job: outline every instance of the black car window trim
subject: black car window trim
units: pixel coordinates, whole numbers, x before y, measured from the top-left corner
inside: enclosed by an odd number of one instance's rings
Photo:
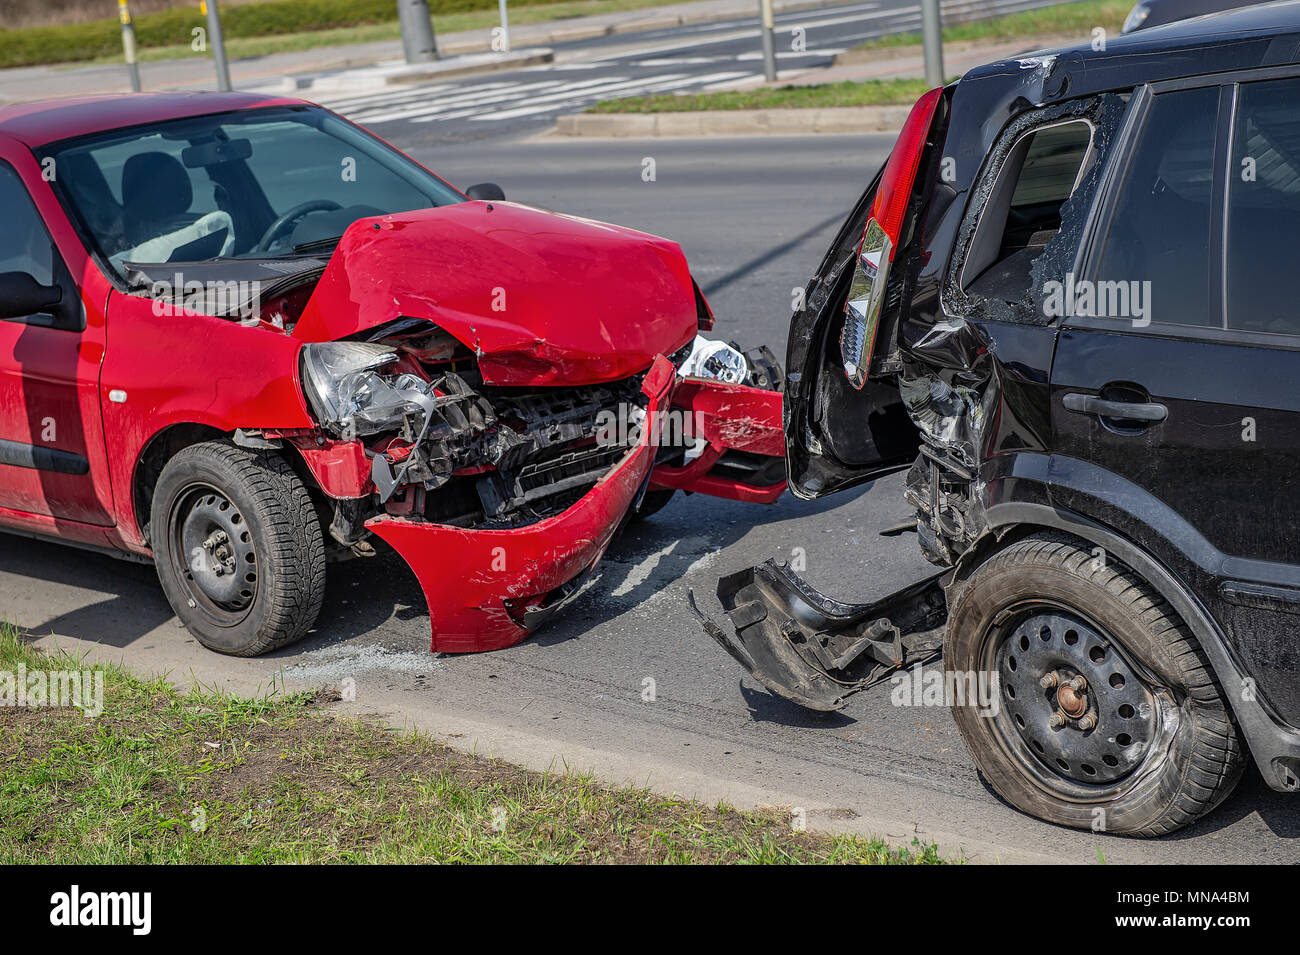
[[[1227,277],[1228,263],[1227,234],[1229,166],[1242,84],[1266,80],[1300,78],[1300,64],[1292,63],[1279,66],[1163,81],[1142,86],[1131,105],[1132,117],[1112,148],[1122,148],[1122,160],[1114,163],[1102,185],[1094,222],[1089,222],[1075,273],[1091,280],[1097,275],[1104,240],[1117,209],[1118,194],[1125,181],[1137,138],[1146,124],[1154,97],[1159,94],[1214,86],[1221,88],[1216,127],[1215,160],[1211,222],[1211,262],[1218,261],[1218,267],[1212,275],[1215,300],[1219,309],[1219,326],[1192,326],[1154,322],[1143,328],[1135,328],[1130,320],[1080,316],[1069,317],[1061,327],[1090,328],[1151,336],[1266,347],[1300,352],[1300,333],[1262,332],[1227,328]]]
[[[38,223],[51,247],[51,283],[59,287],[66,298],[70,296],[80,302],[80,290],[40,210],[26,183],[13,165],[8,160],[0,159],[0,169],[12,173],[16,182],[29,203]],[[77,334],[85,330],[85,316],[82,308],[80,326],[73,326],[66,322],[60,324],[54,313],[44,312],[6,320],[11,323],[53,328],[60,331],[67,331]]]

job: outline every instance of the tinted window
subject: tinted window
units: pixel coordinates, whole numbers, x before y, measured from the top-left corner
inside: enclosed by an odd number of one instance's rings
[[[1295,291],[1295,245],[1300,229],[1300,80],[1289,79],[1241,85],[1233,146],[1230,180],[1227,249],[1227,294],[1229,327],[1254,332],[1300,334],[1300,309]]]
[[[1210,260],[1212,188],[1219,90],[1211,87],[1156,95],[1132,157],[1101,255],[1098,279],[1108,283],[1148,283],[1146,318],[1155,323],[1219,327],[1221,311],[1210,303]]]
[[[52,241],[25,187],[15,171],[0,163],[0,209],[4,210],[4,226],[0,230],[0,272],[19,271],[29,273],[42,285],[54,285],[54,251]]]

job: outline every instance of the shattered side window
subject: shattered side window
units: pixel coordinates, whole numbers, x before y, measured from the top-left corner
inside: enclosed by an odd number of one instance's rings
[[[952,314],[1046,325],[1054,319],[1046,291],[1053,279],[1062,280],[1073,264],[1083,233],[1083,223],[1091,207],[1107,150],[1123,114],[1127,97],[1107,95],[1029,112],[1012,121],[991,152],[962,226],[954,275],[948,290]]]

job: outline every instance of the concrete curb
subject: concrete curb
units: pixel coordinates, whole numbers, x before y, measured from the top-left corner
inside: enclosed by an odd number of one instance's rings
[[[554,133],[558,135],[612,138],[759,135],[845,134],[875,132],[895,132],[901,128],[910,110],[911,106],[870,106],[864,107],[771,109],[767,110],[730,110],[628,114],[605,114],[583,113],[558,117]]]

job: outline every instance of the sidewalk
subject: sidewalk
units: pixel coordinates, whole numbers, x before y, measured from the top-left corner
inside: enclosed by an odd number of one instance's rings
[[[660,29],[757,15],[754,0],[696,0],[668,5],[514,26],[509,31],[515,54],[546,52],[533,49],[582,39]],[[282,53],[229,61],[232,83],[238,89],[310,92],[317,80],[332,76],[331,85],[339,83],[341,71],[370,67],[397,72],[402,62],[402,43],[397,39]],[[86,65],[25,67],[0,70],[0,104],[67,96],[130,92],[126,67],[121,64]],[[434,73],[443,76],[525,65],[504,61],[505,55],[491,53],[491,30],[487,28],[439,35],[438,47],[448,64]],[[140,63],[142,85],[146,91],[177,89],[216,89],[215,70],[210,55],[198,54],[191,58]],[[776,12],[833,6],[834,0],[772,0]],[[458,55],[473,54],[463,71],[454,67]]]

